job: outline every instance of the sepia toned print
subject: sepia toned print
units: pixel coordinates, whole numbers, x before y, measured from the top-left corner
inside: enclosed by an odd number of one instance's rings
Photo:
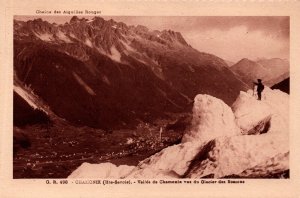
[[[13,178],[98,178],[121,179],[194,178],[289,178],[289,88],[290,66],[289,60],[290,38],[290,18],[286,16],[212,16],[208,17],[126,16],[105,16],[101,17],[81,16],[27,16],[15,15],[13,27],[13,66],[14,70],[13,115]]]

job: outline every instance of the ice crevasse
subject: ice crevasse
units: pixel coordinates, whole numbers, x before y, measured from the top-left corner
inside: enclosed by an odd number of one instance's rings
[[[68,178],[146,178],[150,179],[159,178],[201,178],[246,177],[264,178],[273,177],[289,170],[289,147],[288,143],[289,119],[289,95],[277,90],[272,90],[267,87],[265,87],[263,101],[259,101],[253,96],[251,91],[245,92],[241,92],[231,108],[221,100],[209,95],[200,94],[195,97],[193,111],[193,118],[189,128],[186,130],[181,143],[176,145],[170,146],[142,161],[136,166],[130,166],[122,165],[118,167],[110,163],[94,164],[84,163],[71,174]]]

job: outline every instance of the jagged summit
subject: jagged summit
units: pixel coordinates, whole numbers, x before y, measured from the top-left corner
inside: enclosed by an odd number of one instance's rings
[[[79,22],[80,20],[77,16],[73,16],[70,20],[70,24]]]
[[[78,18],[77,16],[73,16],[68,23],[62,24],[58,26],[42,20],[41,18],[28,21],[25,23],[19,23],[18,26],[19,26],[15,33],[16,36],[20,36],[20,31],[24,33],[21,35],[24,39],[29,36],[34,36],[44,41],[48,40],[48,42],[57,42],[61,41],[66,42],[67,39],[71,41],[79,40],[85,43],[87,39],[90,40],[86,43],[91,43],[90,47],[94,46],[97,47],[102,47],[99,44],[99,40],[115,40],[115,37],[124,41],[131,39],[128,37],[134,37],[135,34],[140,36],[151,41],[155,41],[164,44],[179,43],[187,46],[187,43],[179,32],[175,32],[170,30],[157,31],[159,30],[150,31],[147,27],[141,25],[133,26],[128,27],[125,23],[121,22],[117,22],[111,19],[109,20],[105,20],[100,17],[95,17],[91,20],[83,18]],[[53,36],[53,39],[48,38]],[[110,36],[113,38],[106,38]],[[49,34],[46,37],[45,34]],[[18,23],[16,20],[15,23]],[[39,36],[42,34],[43,36]]]

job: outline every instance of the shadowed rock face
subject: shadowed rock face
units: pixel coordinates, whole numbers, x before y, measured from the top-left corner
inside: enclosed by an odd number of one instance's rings
[[[13,122],[14,126],[23,127],[21,126],[36,124],[45,124],[50,122],[50,120],[46,113],[38,109],[35,109],[30,106],[22,97],[15,92],[14,91],[13,98]]]
[[[288,78],[276,84],[271,87],[273,89],[278,89],[284,92],[289,94],[290,92],[290,78]]]
[[[14,127],[13,142],[13,155],[15,156],[20,149],[25,149],[30,147],[31,146],[31,142],[27,135],[23,132],[22,131],[22,130],[16,127]]]
[[[206,93],[222,99],[228,104],[232,103],[241,90],[247,89],[227,67],[223,60],[213,55],[199,52],[188,45],[181,34],[170,30],[158,31],[151,31],[143,26],[128,26],[123,23],[118,23],[112,20],[106,21],[96,16],[93,20],[79,19],[75,17],[70,22],[63,25],[56,25],[40,20],[24,22],[20,21],[14,21],[14,68],[16,75],[24,85],[30,86],[34,91],[51,109],[54,113],[74,124],[106,129],[111,128],[129,128],[134,126],[140,121],[151,122],[156,119],[166,117],[168,113],[190,111],[192,99],[199,93]]]

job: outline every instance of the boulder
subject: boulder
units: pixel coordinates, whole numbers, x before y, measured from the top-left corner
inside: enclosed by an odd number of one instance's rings
[[[235,117],[230,107],[221,100],[212,96],[199,94],[195,97],[193,111],[193,117],[190,129],[186,131],[183,137],[182,142],[191,142],[196,141],[201,142],[205,142],[221,136],[230,136],[239,135],[240,131],[235,121]]]

